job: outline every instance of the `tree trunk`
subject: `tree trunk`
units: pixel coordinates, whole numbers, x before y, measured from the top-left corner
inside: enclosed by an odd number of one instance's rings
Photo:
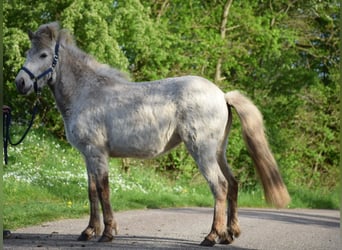
[[[227,27],[226,27],[228,19],[229,11],[232,4],[233,0],[227,0],[227,2],[225,3],[222,15],[221,23],[220,28],[220,32],[222,40],[223,40],[227,37],[226,36]],[[225,79],[225,78],[221,76],[222,57],[220,56],[217,62],[215,74],[215,83],[218,83]]]

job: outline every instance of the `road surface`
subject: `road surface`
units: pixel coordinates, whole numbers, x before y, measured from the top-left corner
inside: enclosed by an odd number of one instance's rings
[[[80,242],[76,240],[81,231],[86,227],[89,218],[63,220],[17,230],[13,232],[11,238],[4,240],[4,249],[114,249],[209,249],[205,247],[200,247],[199,244],[210,230],[212,219],[213,208],[174,208],[170,209],[153,209],[119,212],[114,214],[119,225],[119,233],[111,243],[98,243],[96,239],[86,242]],[[216,244],[213,249],[225,249],[236,250],[249,249],[292,250],[301,249],[320,250],[341,249],[340,232],[340,211],[333,210],[286,209],[282,210],[270,209],[250,209],[240,208],[239,217],[242,234],[230,245],[222,245]]]

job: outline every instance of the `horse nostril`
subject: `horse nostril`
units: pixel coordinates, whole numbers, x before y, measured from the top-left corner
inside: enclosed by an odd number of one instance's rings
[[[18,88],[23,89],[25,86],[25,80],[23,78],[19,78],[21,79],[17,80],[17,84],[16,82]]]
[[[25,81],[23,77],[19,77],[21,78],[15,80],[16,87],[19,92],[23,94],[24,94],[25,90]]]

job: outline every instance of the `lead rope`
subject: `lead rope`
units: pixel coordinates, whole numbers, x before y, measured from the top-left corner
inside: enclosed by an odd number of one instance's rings
[[[18,142],[14,143],[13,142],[10,135],[11,117],[12,118],[11,114],[11,110],[9,107],[3,108],[3,130],[4,150],[4,159],[6,166],[8,162],[8,145],[15,146],[19,145],[25,138],[32,126],[36,115],[38,112],[38,105],[40,104],[39,95],[38,96],[33,107],[32,116],[29,125],[22,136],[19,140]]]
[[[11,116],[11,108],[3,108],[3,124],[4,156],[5,163],[7,166],[8,158],[8,154],[7,150],[8,148],[8,144],[15,146],[19,145],[24,139],[28,133],[32,126],[36,115],[38,112],[38,106],[40,103],[40,98],[41,94],[40,89],[38,86],[38,80],[51,73],[51,77],[48,81],[52,80],[52,76],[59,59],[59,43],[57,42],[55,46],[55,52],[52,63],[51,67],[46,70],[36,77],[29,69],[23,66],[20,70],[24,70],[30,77],[33,82],[34,88],[35,93],[37,94],[37,98],[35,102],[33,110],[31,119],[28,127],[19,141],[15,143],[13,143],[10,136]]]

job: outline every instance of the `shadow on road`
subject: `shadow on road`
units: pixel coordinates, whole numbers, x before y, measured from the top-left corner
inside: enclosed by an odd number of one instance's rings
[[[209,249],[206,247],[201,247],[198,242],[188,240],[163,237],[139,236],[115,236],[113,242],[107,243],[100,243],[96,241],[96,239],[85,242],[80,242],[76,240],[79,235],[63,235],[56,233],[50,234],[13,234],[11,238],[4,241],[4,249],[95,249],[93,250],[106,249],[159,249]],[[232,245],[216,245],[215,248],[218,249],[241,250],[254,250],[250,248],[243,248]]]
[[[314,214],[310,214],[306,211],[305,213],[301,213],[297,211],[285,210],[269,210],[271,209],[265,210],[250,210],[242,209],[239,211],[239,215],[248,218],[252,218],[276,221],[281,221],[281,222],[298,224],[305,225],[317,226],[325,228],[340,228],[340,222],[339,218],[320,214],[321,215]]]

